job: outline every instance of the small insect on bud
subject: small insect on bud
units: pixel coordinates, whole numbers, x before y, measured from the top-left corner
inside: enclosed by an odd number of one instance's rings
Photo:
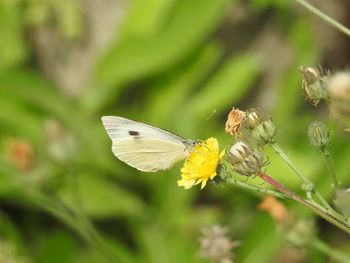
[[[228,154],[227,160],[231,163],[233,170],[239,174],[247,176],[260,173],[262,167],[266,165],[264,161],[264,156],[263,152],[252,148],[249,145],[242,141],[239,141],[230,147]]]
[[[350,187],[349,189],[345,189],[337,191],[336,196],[336,197],[333,202],[337,209],[346,217],[350,217]]]
[[[329,76],[329,72],[322,69],[323,68],[307,67],[300,67],[300,71],[303,77],[302,84],[302,86],[306,99],[310,100],[314,105],[317,105],[321,99],[328,99],[327,82]]]
[[[322,148],[322,149],[328,145],[329,141],[329,132],[326,128],[321,122],[315,121],[309,125],[308,132],[308,136],[311,144],[316,147]]]
[[[232,108],[232,109],[229,114],[226,123],[225,131],[226,133],[230,133],[231,135],[235,135],[239,134],[239,130],[243,123],[246,118],[246,114],[245,112],[238,109]]]
[[[332,108],[332,110],[341,115],[348,118],[350,117],[350,72],[341,72],[334,74],[329,80],[329,88],[330,104]]]

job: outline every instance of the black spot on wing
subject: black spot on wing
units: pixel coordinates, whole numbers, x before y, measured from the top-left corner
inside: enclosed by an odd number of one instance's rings
[[[134,136],[138,136],[139,134],[139,132],[135,131],[129,131],[129,133],[128,131],[129,135]]]

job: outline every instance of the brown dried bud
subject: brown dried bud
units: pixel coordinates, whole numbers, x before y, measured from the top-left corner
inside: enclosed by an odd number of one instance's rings
[[[289,214],[289,213],[285,205],[274,197],[275,196],[270,195],[266,195],[262,201],[258,204],[257,208],[262,211],[267,211],[276,222],[283,224],[287,221]]]
[[[21,171],[27,171],[33,168],[34,166],[35,161],[35,157],[34,150],[32,144],[28,141],[24,139],[8,139],[5,144],[6,146],[6,150],[9,161],[13,164],[14,167]]]
[[[246,118],[246,114],[245,112],[238,109],[232,108],[231,112],[229,113],[228,118],[226,122],[225,132],[228,133],[232,134],[230,135],[235,135],[239,133],[239,129],[243,124],[243,123]]]

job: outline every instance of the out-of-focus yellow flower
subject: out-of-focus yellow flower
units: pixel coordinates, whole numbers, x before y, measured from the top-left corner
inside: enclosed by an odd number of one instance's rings
[[[205,187],[209,179],[213,179],[217,174],[216,170],[219,163],[221,159],[225,152],[219,153],[219,146],[216,138],[210,138],[205,141],[197,144],[192,152],[185,162],[184,166],[181,170],[182,179],[178,181],[178,186],[184,186],[185,189],[189,189],[194,185],[201,184],[201,190]]]
[[[232,134],[230,135],[235,135],[239,133],[239,129],[243,124],[243,123],[247,116],[245,112],[238,109],[235,109],[234,106],[228,116],[228,118],[226,122],[225,132],[228,133]]]

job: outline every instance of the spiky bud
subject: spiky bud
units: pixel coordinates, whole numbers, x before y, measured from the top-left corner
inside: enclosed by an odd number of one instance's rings
[[[272,143],[275,141],[276,129],[274,123],[271,118],[263,116],[261,114],[258,110],[254,109],[252,109],[247,113],[246,124],[250,134],[255,141],[258,145],[264,145],[268,143]]]
[[[313,121],[309,126],[308,131],[308,135],[310,142],[313,146],[318,147],[323,149],[324,148],[328,145],[329,141],[329,132],[323,123],[317,121]]]
[[[321,99],[328,99],[328,94],[327,81],[329,76],[329,72],[322,69],[323,68],[307,67],[300,67],[300,71],[303,77],[302,84],[302,86],[306,99],[310,100],[314,105],[317,105]]]
[[[239,174],[247,176],[254,174],[258,174],[261,170],[261,168],[267,164],[264,161],[264,155],[262,151],[255,149],[251,148],[248,144],[242,141],[238,141],[233,145],[229,148],[227,160],[231,163],[233,170]]]

